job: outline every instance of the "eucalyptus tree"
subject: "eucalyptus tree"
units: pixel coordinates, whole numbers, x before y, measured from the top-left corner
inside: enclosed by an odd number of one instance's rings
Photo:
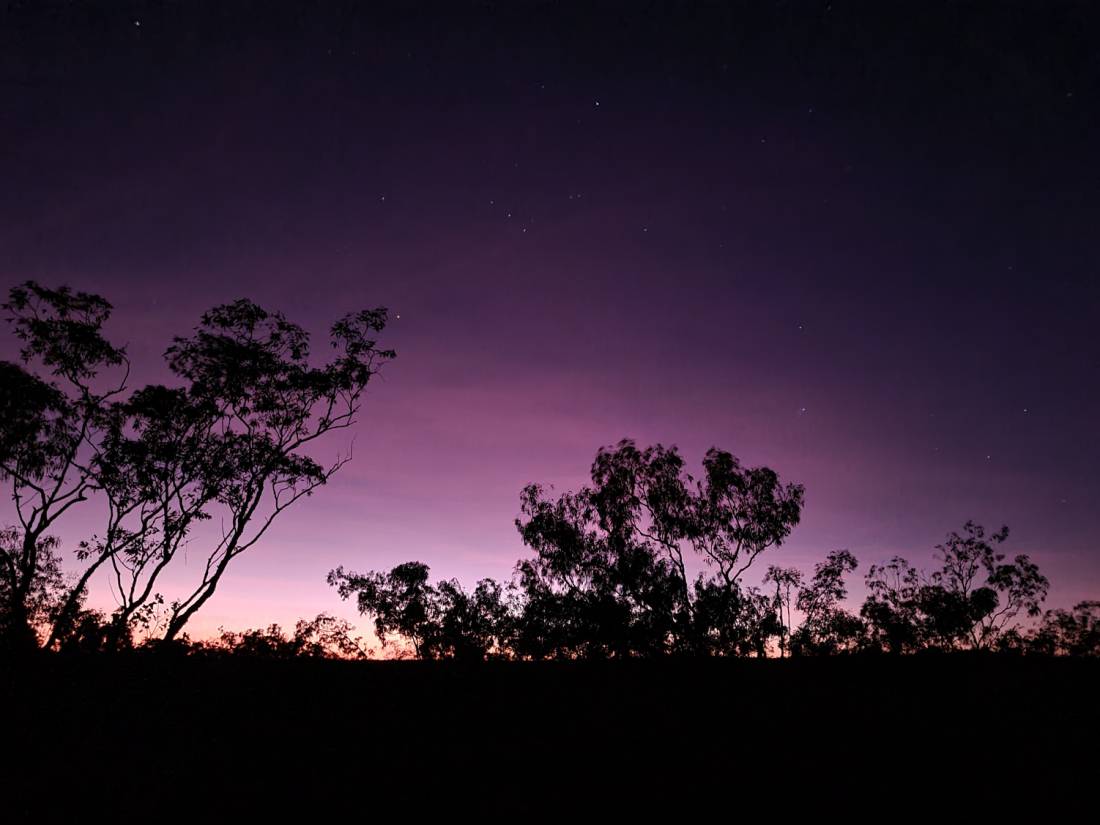
[[[210,518],[208,511],[226,478],[218,441],[210,432],[213,408],[192,401],[185,389],[151,385],[135,392],[128,400],[112,405],[103,449],[97,461],[97,476],[108,511],[104,533],[81,541],[78,556],[95,560],[83,570],[78,589],[82,589],[100,565],[109,572],[118,606],[110,618],[109,638],[123,644],[138,613],[163,600],[155,589],[159,578],[191,536],[194,526]],[[71,626],[76,603],[70,598],[60,610],[47,646],[63,639]]]
[[[508,638],[511,627],[511,614],[503,587],[489,578],[478,582],[473,592],[468,592],[455,580],[444,580],[432,585],[429,580],[430,567],[420,562],[405,562],[386,572],[357,573],[338,568],[330,571],[327,580],[344,600],[354,596],[360,614],[372,617],[375,633],[383,647],[391,644],[395,636],[411,648],[417,658],[432,659],[482,660],[490,656],[511,655],[511,647]]]
[[[990,649],[1002,635],[1015,629],[1019,617],[1039,617],[1050,583],[1027,554],[1018,554],[1010,560],[998,548],[1008,537],[1007,525],[988,536],[981,525],[969,520],[961,532],[952,531],[944,543],[937,546],[936,555],[942,567],[931,574],[930,586],[925,589],[926,612],[937,636],[947,645],[959,644],[976,649]],[[938,611],[932,607],[939,604],[945,605]]]
[[[19,362],[0,361],[0,479],[9,485],[16,524],[9,526],[0,553],[2,633],[6,644],[23,648],[38,644],[41,627],[57,612],[55,603],[47,610],[31,608],[36,595],[42,596],[44,580],[53,579],[49,589],[56,603],[79,601],[85,578],[65,596],[63,581],[57,578],[56,540],[49,535],[63,516],[90,498],[100,486],[96,470],[107,425],[106,411],[113,400],[125,392],[129,366],[124,348],[112,344],[101,333],[112,306],[99,296],[62,287],[54,290],[29,281],[11,289],[3,308],[20,344]]]
[[[1010,560],[998,548],[1008,538],[1007,526],[989,535],[982,526],[968,520],[961,531],[951,531],[944,543],[936,546],[934,554],[941,566],[929,572],[921,571],[899,556],[884,565],[872,565],[867,576],[868,596],[861,610],[873,642],[892,652],[905,652],[924,648],[989,650],[995,648],[1003,640],[1020,634],[1020,619],[1039,616],[1050,583],[1027,554],[1018,554]]]
[[[599,449],[591,469],[592,484],[552,500],[538,484],[526,487],[521,497],[523,516],[516,524],[525,543],[536,553],[516,566],[527,605],[526,632],[542,640],[547,651],[563,645],[574,655],[653,655],[663,651],[740,653],[747,643],[754,652],[762,653],[766,636],[778,632],[762,594],[741,585],[741,578],[763,552],[782,543],[799,520],[804,492],[800,484],[782,484],[772,469],[744,467],[732,454],[712,447],[703,458],[704,475],[698,481],[684,471],[684,462],[675,447],[656,445],[641,449],[626,438],[614,446]],[[700,561],[705,569],[692,583],[688,564]],[[586,644],[568,643],[571,635]]]
[[[843,609],[842,604],[847,597],[846,574],[854,572],[858,566],[856,558],[847,550],[837,550],[829,553],[824,561],[815,565],[813,576],[805,586],[799,588],[796,600],[797,609],[803,614],[803,621],[791,639],[792,653],[832,654],[857,650],[861,644],[864,633],[862,620]]]
[[[785,658],[793,625],[792,612],[792,604],[794,595],[798,592],[802,584],[802,573],[796,568],[786,568],[770,565],[763,581],[774,586],[773,606],[778,618],[780,655]]]
[[[894,556],[885,563],[871,564],[865,576],[865,583],[868,593],[860,609],[860,616],[866,623],[869,642],[873,648],[895,654],[914,652],[925,646],[918,595],[922,586],[921,572],[900,556]]]
[[[744,468],[731,454],[712,448],[704,458],[704,478],[698,482],[686,473],[679,451],[658,444],[642,449],[626,438],[614,446],[599,449],[591,467],[591,484],[556,496],[546,487],[531,483],[522,489],[516,528],[534,554],[517,562],[509,588],[484,579],[470,595],[452,580],[430,585],[427,565],[410,561],[384,573],[355,574],[338,567],[328,577],[344,599],[355,595],[361,612],[373,616],[379,638],[394,634],[405,639],[420,657],[507,655],[523,659],[652,657],[667,654],[766,655],[768,640],[780,632],[772,603],[758,589],[741,585],[741,576],[766,549],[780,545],[799,520],[804,489],[798,484],[783,485],[769,468]],[[692,580],[691,566],[704,569]]]
[[[196,612],[212,597],[232,561],[262,540],[279,514],[323,485],[352,458],[350,450],[325,466],[309,454],[309,449],[326,434],[353,426],[369,381],[396,353],[378,346],[375,335],[386,327],[387,310],[379,308],[346,315],[330,327],[330,345],[336,355],[323,366],[311,365],[309,333],[279,312],[270,312],[244,299],[209,310],[191,336],[176,338],[166,355],[171,372],[186,382],[187,404],[205,417],[202,427],[203,442],[215,460],[198,464],[212,496],[208,513],[221,515],[222,533],[209,547],[199,581],[190,592],[171,604],[163,639],[172,641]]]
[[[308,454],[316,440],[354,424],[368,382],[395,353],[379,347],[374,336],[384,328],[388,313],[380,308],[348,314],[330,327],[331,358],[321,366],[311,365],[308,333],[301,327],[244,299],[211,309],[190,337],[177,338],[165,354],[178,386],[151,385],[128,394],[126,350],[109,343],[102,331],[112,309],[101,296],[28,282],[12,289],[4,308],[21,344],[20,363],[0,362],[0,479],[10,484],[16,523],[5,528],[0,546],[0,633],[7,644],[57,646],[90,618],[81,605],[94,575],[108,571],[118,603],[107,635],[119,641],[162,600],[157,588],[162,575],[186,544],[208,538],[194,528],[217,517],[223,529],[209,544],[199,583],[168,607],[162,621],[165,639],[172,640],[212,596],[233,559],[258,543],[281,512],[328,481],[350,458],[350,451],[325,466]],[[95,496],[106,504],[100,530],[80,541],[62,576],[56,540],[49,533],[64,513]]]
[[[1088,656],[1095,657],[1100,656],[1100,600],[1087,600],[1076,603],[1071,610],[1062,609],[1048,610],[1044,615],[1041,623],[1030,639],[1030,649],[1035,652],[1053,655]]]
[[[641,508],[630,472],[602,476],[606,483],[549,499],[540,485],[528,485],[521,493],[522,518],[515,521],[524,543],[534,550],[535,556],[518,561],[515,572],[523,607],[516,635],[517,655],[533,658],[593,658],[650,656],[673,651],[687,624],[684,579],[677,575],[679,547],[670,526],[643,522],[638,512]],[[597,459],[596,478],[608,467]]]

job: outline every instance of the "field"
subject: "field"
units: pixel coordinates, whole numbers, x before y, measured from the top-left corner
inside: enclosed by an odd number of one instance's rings
[[[267,811],[362,821],[386,810],[446,819],[484,814],[520,817],[699,811],[715,805],[730,812],[748,801],[777,813],[811,806],[838,813],[854,803],[897,814],[960,799],[969,811],[1034,804],[1047,809],[1093,794],[1100,715],[1100,661],[948,656],[906,658],[575,663],[489,663],[478,667],[422,662],[275,661],[136,657],[60,658],[5,664],[0,680],[11,766],[4,775],[6,810],[22,821],[66,813],[131,818],[196,815],[250,820]]]

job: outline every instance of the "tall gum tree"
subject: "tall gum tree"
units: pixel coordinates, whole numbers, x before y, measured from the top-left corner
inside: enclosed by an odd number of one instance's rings
[[[103,297],[66,288],[49,289],[30,280],[12,289],[3,307],[16,338],[21,342],[20,363],[0,361],[0,479],[9,485],[16,524],[10,527],[0,552],[0,574],[3,578],[0,632],[7,647],[28,648],[38,644],[39,626],[55,618],[56,604],[32,611],[33,594],[42,592],[43,577],[55,578],[54,594],[59,604],[76,605],[89,578],[107,558],[87,560],[85,571],[65,594],[52,553],[57,541],[47,534],[65,514],[91,497],[101,487],[96,470],[107,425],[106,411],[113,400],[125,392],[129,368],[124,348],[113,345],[101,333],[113,307]],[[35,369],[49,374],[45,379],[35,373]]]
[[[327,434],[354,425],[367,384],[385,362],[395,358],[394,350],[378,348],[374,335],[384,329],[388,313],[383,307],[347,315],[330,327],[330,344],[336,356],[320,368],[310,365],[309,334],[281,314],[269,312],[245,299],[207,311],[191,337],[177,338],[166,354],[171,371],[187,382],[188,405],[205,413],[202,439],[216,460],[205,465],[213,495],[211,509],[221,515],[222,534],[207,554],[199,582],[189,594],[171,604],[164,635],[166,642],[175,638],[194,614],[211,598],[231,562],[262,539],[280,513],[327,482],[351,457],[350,451],[326,467],[307,454],[308,447]]]
[[[165,355],[181,386],[150,385],[127,395],[129,366],[124,349],[112,344],[101,334],[112,308],[101,296],[28,282],[12,289],[4,308],[21,345],[20,363],[0,361],[0,479],[10,485],[16,524],[4,527],[0,551],[0,637],[5,645],[60,647],[87,616],[82,606],[89,583],[97,573],[108,571],[118,603],[105,630],[109,645],[128,642],[132,623],[161,602],[157,582],[201,522],[217,518],[223,529],[207,553],[198,585],[168,607],[161,619],[165,638],[171,640],[212,596],[233,559],[259,542],[280,513],[327,481],[350,457],[350,451],[326,467],[307,454],[314,441],[354,423],[369,381],[395,352],[379,348],[374,337],[387,323],[384,307],[346,315],[330,327],[331,358],[321,366],[311,365],[308,333],[282,316],[243,299],[209,310],[191,336],[176,339]],[[81,541],[63,577],[55,538],[47,534],[63,515],[95,495],[105,502],[106,518],[99,532]]]

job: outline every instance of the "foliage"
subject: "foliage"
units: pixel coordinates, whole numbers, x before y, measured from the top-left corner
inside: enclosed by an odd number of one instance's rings
[[[28,572],[19,568],[24,563],[23,536],[18,528],[9,525],[0,529],[0,639],[4,639],[12,648],[26,648],[40,643],[37,634],[40,628],[49,626],[65,597],[66,587],[58,552],[59,541],[54,537],[48,536],[38,540],[33,557],[34,568]],[[22,610],[14,609],[18,599],[21,603]],[[29,586],[22,588],[23,582],[29,582]]]
[[[304,658],[359,659],[367,658],[370,652],[360,637],[353,635],[354,629],[347,621],[322,612],[311,620],[299,620],[296,624],[293,634],[288,636],[278,624],[271,624],[266,628],[234,632],[223,629],[217,639],[199,647],[196,652],[278,659]]]
[[[1031,641],[1032,649],[1038,652],[1054,655],[1085,656],[1100,657],[1100,601],[1088,600],[1077,603],[1071,610],[1057,609],[1046,612]]]
[[[3,306],[16,338],[21,340],[20,363],[0,362],[0,480],[9,483],[17,524],[6,529],[3,556],[3,645],[18,647],[36,645],[42,622],[71,617],[82,597],[85,581],[76,581],[65,596],[52,592],[56,602],[68,609],[44,611],[40,604],[44,589],[55,591],[61,587],[55,551],[57,544],[48,534],[64,514],[89,499],[99,486],[96,470],[106,426],[106,410],[113,399],[124,391],[128,367],[124,350],[104,339],[100,329],[111,313],[111,305],[100,297],[66,288],[48,289],[31,281],[13,288]],[[107,369],[126,367],[117,383],[105,380]],[[42,379],[31,370],[36,365],[50,376]]]
[[[751,655],[761,658],[766,656],[770,639],[781,636],[785,633],[771,600],[754,587],[730,586],[716,580],[699,577],[694,584],[694,645],[692,652],[705,655],[728,656],[744,656]]]
[[[674,573],[675,560],[658,555],[646,540],[639,541],[628,520],[634,516],[623,496],[614,497],[610,485],[623,483],[619,477],[599,491],[588,490],[560,496],[555,502],[542,499],[543,489],[530,484],[521,494],[522,510],[528,521],[516,523],[525,542],[536,551],[535,557],[517,563],[516,574],[526,609],[517,638],[518,653],[535,658],[563,656],[599,657],[656,654],[671,649],[675,623],[683,621],[682,585]]]
[[[151,385],[130,391],[127,353],[102,334],[113,308],[102,296],[27,282],[12,289],[3,308],[20,347],[18,363],[0,361],[0,480],[9,485],[16,522],[0,529],[0,645],[21,649],[122,650],[157,637],[170,644],[214,593],[233,560],[263,539],[279,514],[326,483],[351,458],[349,453],[324,466],[311,453],[319,438],[354,424],[366,386],[394,353],[376,344],[388,318],[383,308],[346,315],[329,328],[332,358],[318,365],[311,356],[309,334],[284,316],[243,299],[209,309],[189,337],[177,337],[164,355],[177,386]],[[756,655],[827,654],[865,650],[1007,650],[1074,655],[1096,655],[1098,602],[1082,602],[1070,610],[1047,611],[1039,627],[1029,631],[1024,621],[1038,618],[1050,584],[1027,554],[1008,559],[1000,549],[1008,528],[990,534],[972,521],[935,548],[939,568],[924,573],[899,556],[868,568],[866,597],[857,618],[843,608],[856,559],[846,550],[830,552],[806,583],[800,571],[771,564],[764,578],[767,593],[743,580],[762,554],[783,544],[800,519],[805,489],[782,482],[770,467],[746,467],[730,453],[713,447],[703,456],[701,477],[693,478],[676,448],[623,441],[597,450],[586,486],[557,495],[535,483],[523,488],[516,526],[531,555],[519,561],[507,587],[485,578],[469,593],[454,579],[430,583],[427,565],[410,561],[384,573],[330,572],[328,581],[369,616],[383,645],[399,637],[423,658],[620,658],[677,655]],[[346,625],[323,615],[287,634],[277,626],[221,636],[220,648],[271,656],[357,655]],[[208,546],[193,590],[168,603],[157,589],[162,576],[207,521],[223,525]],[[63,560],[54,528],[69,511],[92,498],[105,504],[102,526]],[[103,571],[110,575],[119,606],[106,614],[84,606],[89,582]]]
[[[544,656],[621,657],[702,651],[727,653],[744,648],[762,650],[761,635],[773,632],[774,624],[760,605],[760,594],[742,588],[740,578],[762,552],[783,542],[799,518],[803,496],[801,485],[783,485],[769,468],[744,468],[732,454],[713,448],[704,456],[704,476],[699,482],[684,472],[684,463],[676,449],[657,445],[641,450],[628,438],[612,448],[600,448],[591,468],[591,485],[551,500],[542,486],[528,485],[520,496],[523,518],[516,521],[522,538],[536,555],[516,565],[525,611],[519,634],[519,654],[539,658]],[[691,583],[686,568],[693,553],[710,571]]]
[[[107,646],[126,647],[135,633],[151,633],[150,611],[159,611],[158,581],[200,524],[215,518],[226,527],[208,549],[198,584],[181,598],[166,605],[155,629],[171,641],[213,594],[233,559],[258,543],[281,512],[328,481],[350,458],[350,453],[325,467],[308,454],[313,444],[327,433],[353,425],[367,383],[395,353],[378,347],[374,336],[386,326],[386,310],[374,309],[346,315],[329,329],[333,358],[319,367],[311,363],[308,333],[282,316],[243,299],[210,309],[190,337],[176,337],[165,358],[180,387],[153,385],[128,393],[126,353],[102,336],[112,306],[100,296],[28,282],[12,289],[4,309],[21,344],[21,363],[0,362],[0,480],[10,483],[17,522],[6,532],[0,562],[0,629],[5,643],[27,647],[40,642],[53,649],[65,647],[67,637],[99,621]],[[80,542],[70,562],[78,572],[62,582],[49,531],[69,509],[94,497],[107,505],[102,530]],[[120,605],[102,622],[82,607],[89,582],[100,570],[109,572]],[[50,610],[40,608],[44,587],[51,592]],[[118,368],[122,378],[111,382],[106,371]]]
[[[798,591],[802,584],[802,572],[794,568],[783,568],[772,564],[768,569],[764,579],[765,583],[773,585],[775,590],[772,600],[772,608],[776,612],[778,624],[778,640],[781,656],[785,656],[789,645],[790,630],[793,626],[791,609],[792,605],[792,593]]]
[[[472,593],[468,593],[453,579],[430,585],[428,566],[418,562],[408,562],[395,567],[387,573],[358,574],[338,568],[328,574],[328,583],[336,587],[342,599],[355,595],[360,613],[373,616],[375,632],[383,646],[392,643],[391,636],[397,636],[412,645],[415,654],[418,658],[476,660],[503,653],[505,647],[502,636],[506,633],[508,612],[503,589],[494,581],[487,579],[480,581]]]
[[[851,652],[859,648],[864,633],[863,622],[840,607],[847,596],[844,575],[854,571],[858,565],[856,558],[847,549],[829,552],[825,561],[817,564],[810,583],[798,590],[797,609],[805,616],[802,623],[791,639],[791,652],[803,654],[833,654],[841,652]]]
[[[712,448],[704,458],[704,478],[697,482],[683,471],[684,464],[676,449],[657,445],[641,450],[625,439],[615,447],[599,449],[591,469],[592,485],[552,498],[536,483],[523,488],[517,530],[535,555],[518,562],[509,588],[486,579],[469,595],[453,580],[430,586],[426,564],[410,562],[383,573],[354,574],[337,568],[328,577],[344,599],[356,595],[361,612],[373,615],[378,637],[400,636],[422,657],[472,657],[503,654],[524,658],[619,658],[694,653],[766,655],[767,642],[781,630],[767,599],[754,588],[742,586],[740,578],[762,552],[782,543],[798,520],[804,490],[798,485],[781,485],[773,470],[743,467],[731,454]],[[690,582],[686,567],[692,553],[708,570]]]
[[[968,520],[962,534],[953,531],[936,550],[942,566],[928,574],[922,573],[897,556],[885,565],[871,567],[866,580],[870,593],[861,610],[875,644],[895,653],[929,648],[986,650],[996,648],[1000,640],[1019,631],[1016,620],[1021,614],[1031,617],[1038,616],[1050,584],[1027,555],[1018,555],[1010,562],[996,548],[1008,538],[1007,526],[988,537],[982,527]]]
[[[165,637],[172,639],[212,595],[232,560],[261,540],[278,514],[328,481],[350,458],[349,454],[324,467],[306,453],[309,445],[331,431],[350,427],[355,421],[363,391],[382,363],[395,357],[392,350],[379,349],[373,335],[385,327],[387,312],[380,308],[346,316],[331,327],[331,345],[337,356],[323,367],[310,366],[309,334],[279,313],[271,313],[244,299],[207,311],[192,337],[177,338],[166,354],[171,371],[188,382],[188,404],[205,416],[201,430],[204,451],[215,459],[198,465],[199,475],[229,527],[208,554],[199,584],[189,595],[173,603]]]

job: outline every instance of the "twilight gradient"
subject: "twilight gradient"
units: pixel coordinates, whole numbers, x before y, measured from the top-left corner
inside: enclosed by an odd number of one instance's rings
[[[327,324],[350,309],[384,304],[397,314],[384,339],[399,355],[369,392],[354,438],[354,459],[328,487],[281,518],[268,540],[241,558],[189,631],[196,635],[328,612],[354,615],[323,582],[330,567],[377,568],[421,558],[440,576],[505,578],[523,550],[514,527],[520,487],[533,480],[567,489],[583,483],[596,448],[624,438],[678,445],[692,467],[713,444],[807,486],[804,521],[771,561],[810,567],[829,550],[847,546],[865,564],[899,553],[927,562],[931,547],[968,518],[1012,529],[1006,550],[1031,553],[1052,581],[1052,605],[1100,595],[1100,545],[1097,522],[1100,399],[1097,66],[1087,64],[1080,20],[1019,17],[1019,10],[927,21],[837,4],[828,12],[785,17],[781,7],[751,11],[559,11],[533,4],[491,13],[481,6],[308,13],[241,4],[230,11],[150,6],[5,11],[0,176],[0,288],[30,278],[102,293],[117,307],[109,334],[130,346],[136,383],[165,379],[159,354],[209,306],[245,295],[323,335]],[[59,530],[69,548],[96,522],[90,510]],[[351,438],[337,434],[323,449],[346,449]],[[1060,61],[1045,60],[1049,41],[1060,43]],[[102,581],[96,603],[112,603]]]

